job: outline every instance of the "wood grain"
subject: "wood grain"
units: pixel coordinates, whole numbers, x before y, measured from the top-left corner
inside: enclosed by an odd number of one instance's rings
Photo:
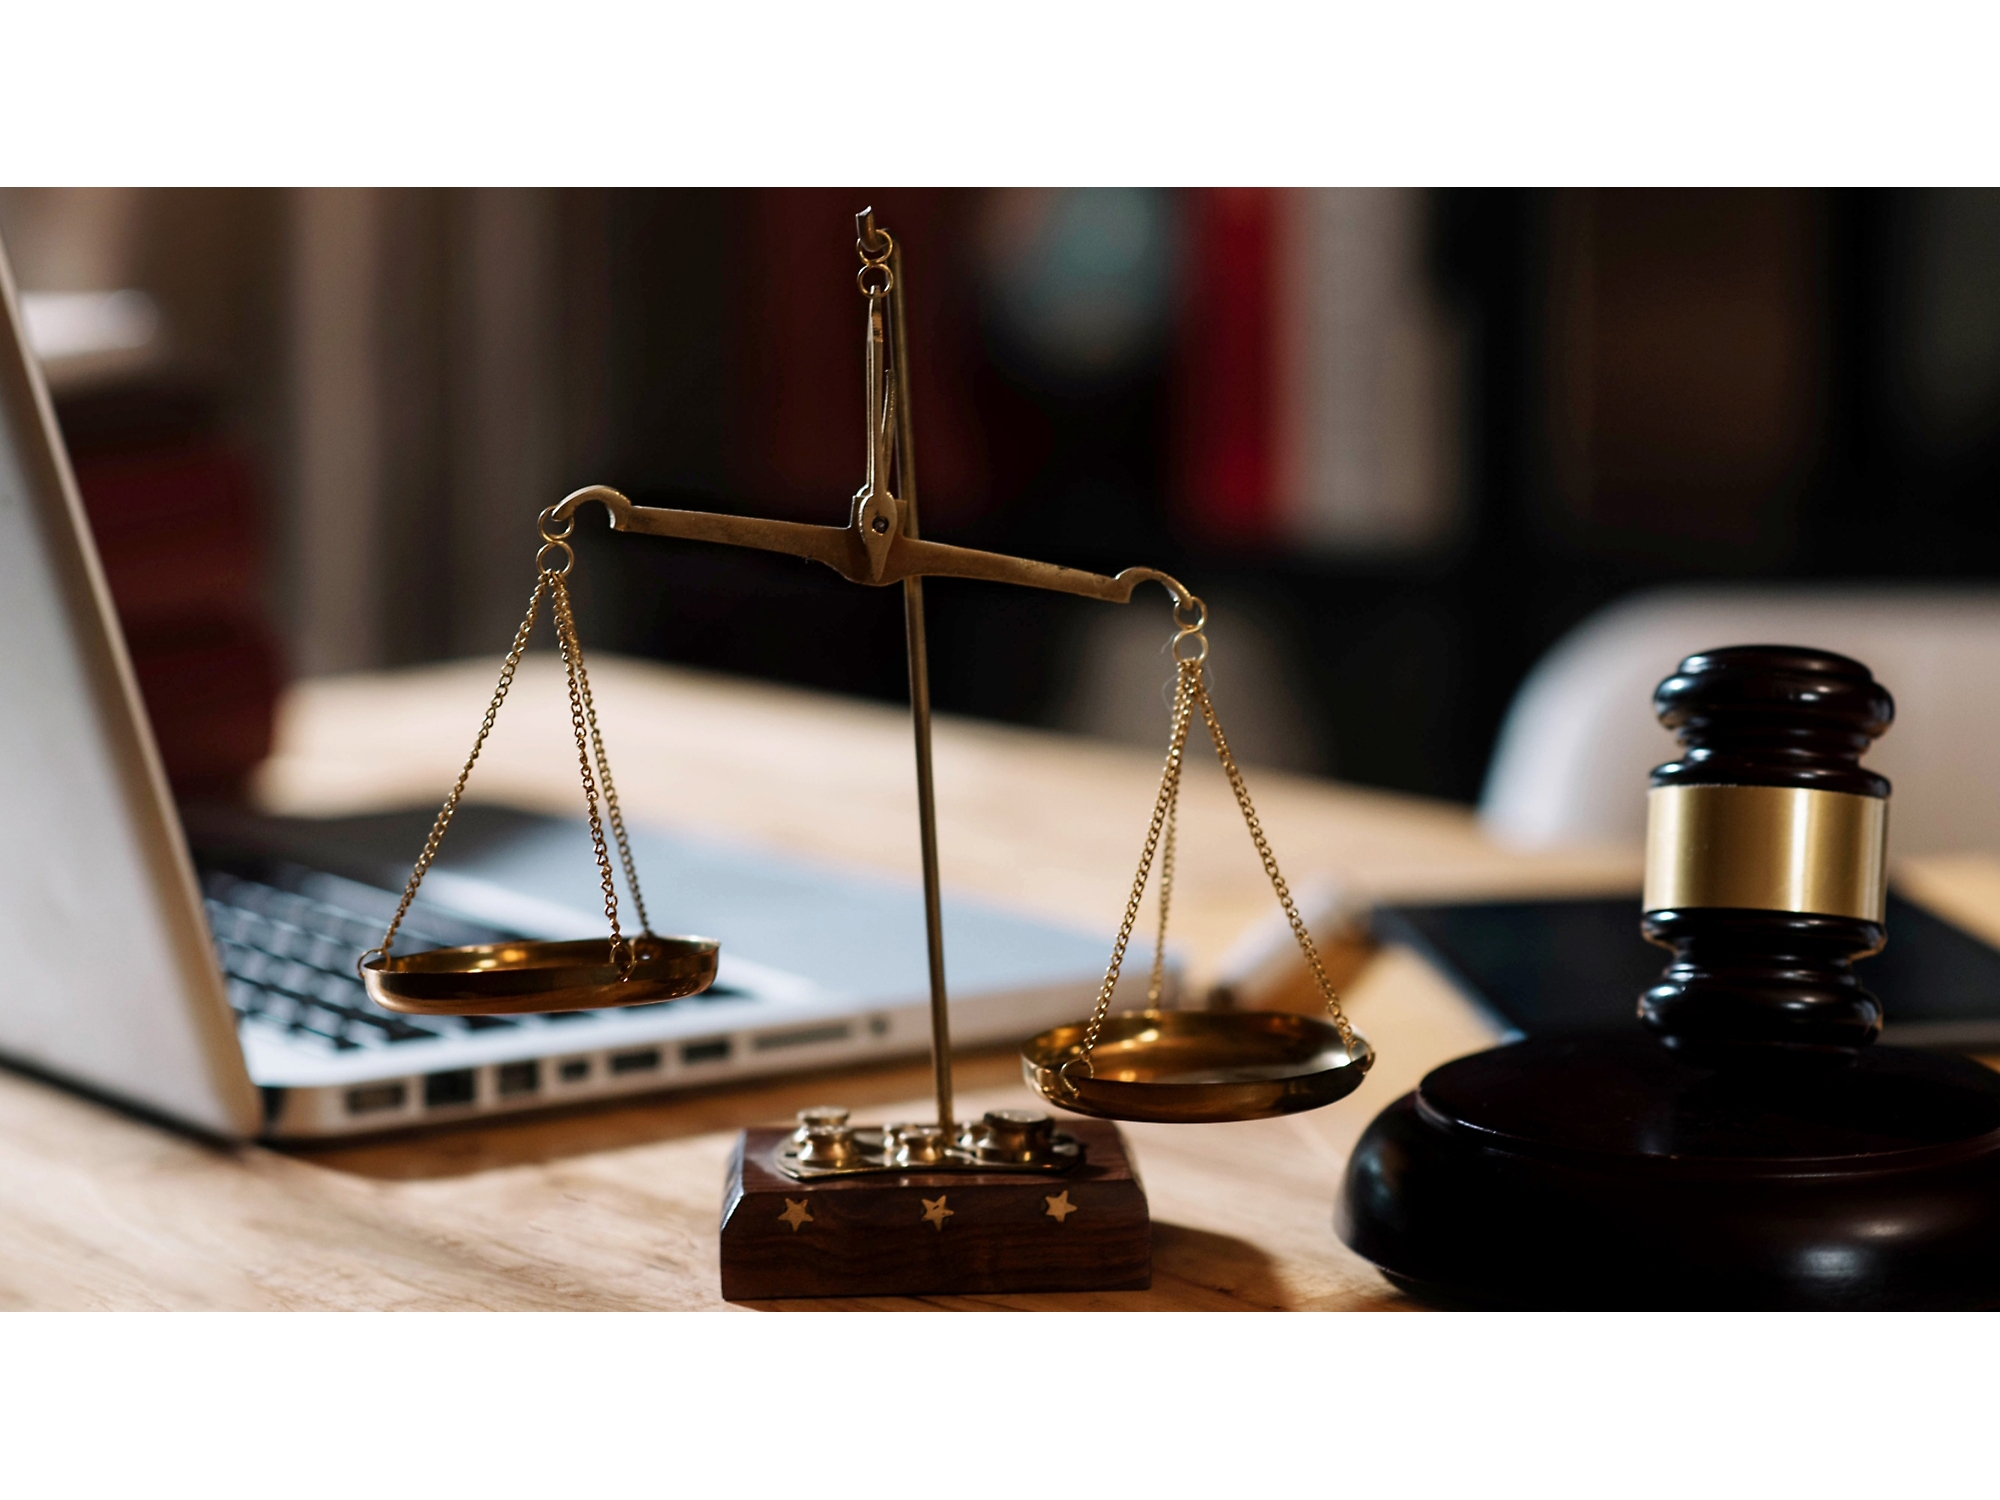
[[[735,1130],[789,1117],[796,1109],[837,1097],[876,1117],[921,1117],[927,1103],[927,1066],[920,1062],[831,1076],[796,1077],[757,1086],[304,1152],[212,1146],[21,1075],[0,1073],[0,1305],[18,1308],[721,1308],[716,1226]],[[1378,1105],[1412,1084],[1430,1062],[1486,1044],[1489,1034],[1447,987],[1415,959],[1392,949],[1369,968],[1352,996],[1354,1017],[1383,1050],[1367,1088],[1313,1115],[1213,1127],[1123,1126],[1154,1214],[1153,1282],[1149,1291],[789,1302],[786,1307],[1327,1308],[1401,1305],[1401,1297],[1331,1234],[1332,1199],[1347,1151]],[[963,1110],[1034,1107],[1011,1053],[982,1053],[960,1061]]]
[[[874,1119],[924,1116],[928,1066],[910,1062],[308,1150],[214,1146],[20,1074],[0,1072],[0,1306],[61,1308],[718,1308],[717,1217],[735,1132],[832,1100]],[[1146,1291],[789,1302],[781,1306],[1259,1309],[1397,1307],[1403,1299],[1332,1235],[1332,1205],[1348,1150],[1374,1113],[1440,1062],[1491,1043],[1493,1033],[1438,976],[1408,952],[1390,948],[1365,965],[1346,998],[1380,1059],[1357,1095],[1313,1114],[1223,1126],[1124,1126],[1154,1217],[1152,1286]],[[899,710],[609,660],[592,674],[628,815],[915,876],[907,722]],[[943,720],[936,730],[941,836],[946,882],[1072,921],[1116,922],[1159,771],[1153,755],[1058,736]],[[1636,888],[1636,852],[1524,857],[1489,845],[1466,809],[1249,770],[1250,783],[1287,875],[1390,896]],[[279,751],[261,777],[266,802],[289,811],[351,811],[435,800],[451,784],[498,664],[473,662],[294,687],[281,714]],[[1199,983],[1273,903],[1219,774],[1206,766],[1182,794],[1180,933]],[[472,786],[482,796],[569,811],[575,770],[552,661],[531,659]],[[1034,1106],[1010,1051],[962,1055],[956,1069],[962,1111]]]

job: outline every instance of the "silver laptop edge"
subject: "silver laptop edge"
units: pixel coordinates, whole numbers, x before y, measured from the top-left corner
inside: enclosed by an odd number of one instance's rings
[[[239,1047],[203,913],[196,876],[38,364],[29,349],[10,265],[0,251],[0,594],[9,600],[0,632],[0,831],[9,853],[0,863],[0,1053],[212,1133],[241,1138],[259,1130],[263,1112]],[[131,996],[172,992],[142,1007]]]

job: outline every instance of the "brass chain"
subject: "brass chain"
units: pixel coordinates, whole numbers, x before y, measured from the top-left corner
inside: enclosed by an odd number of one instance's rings
[[[593,778],[593,757],[629,888],[645,934],[652,936],[595,712],[565,580],[575,558],[566,540],[574,521],[552,533],[548,511],[540,518],[543,544],[536,554],[537,579],[526,610],[512,641],[495,690],[466,761],[438,813],[380,945],[365,952],[357,962],[357,971],[372,957],[389,958],[397,934],[457,812],[473,770],[514,681],[545,597],[551,599],[551,611],[567,676],[572,722],[594,852],[600,873],[610,931],[610,957],[627,978],[638,962],[634,944],[620,932],[616,891],[598,807],[597,778]]]
[[[559,580],[554,600],[560,627],[575,644],[576,679],[581,692],[582,705],[607,815],[618,849],[627,886],[644,935],[654,935],[645,906],[597,715],[567,590]]]
[[[857,240],[856,247],[863,264],[856,274],[857,284],[861,292],[872,301],[888,294],[895,284],[895,275],[891,260],[895,250],[895,241],[888,231],[877,227],[874,232],[879,243],[876,249],[871,250],[865,241]],[[870,271],[878,273],[880,279],[876,284],[870,285],[869,276]]]
[[[1177,600],[1174,613],[1177,632],[1171,643],[1178,670],[1170,743],[1155,805],[1130,895],[1107,970],[1076,1057],[1057,1074],[1064,1083],[1066,1068],[1080,1062],[1087,1073],[1092,1072],[1092,1056],[1108,1013],[1157,852],[1160,856],[1159,924],[1147,1005],[1156,1006],[1163,991],[1165,944],[1174,873],[1174,833],[1185,759],[1185,743],[1194,712],[1199,710],[1260,859],[1345,1049],[1353,1056],[1358,1041],[1316,947],[1298,911],[1266,837],[1207,690],[1204,665],[1208,651],[1205,606],[1173,585]]]
[[[543,598],[549,589],[549,573],[540,572],[525,615],[516,632],[492,698],[464,766],[435,819],[381,943],[357,959],[357,970],[372,956],[389,957],[395,937],[434,858],[459,805],[470,776],[515,677]]]
[[[621,933],[615,880],[605,840],[589,746],[587,724],[579,682],[582,666],[580,646],[576,638],[563,577],[559,572],[552,585],[554,615],[560,652],[564,660],[573,730],[577,747],[579,770],[595,859],[599,869],[605,911],[610,927],[611,956],[623,975],[628,978],[637,960],[633,944]]]
[[[1188,663],[1180,668],[1174,707],[1173,728],[1165,766],[1135,879],[1106,972],[1078,1057],[1087,1069],[1120,976],[1126,950],[1136,922],[1156,852],[1167,820],[1177,801],[1184,760],[1184,747],[1195,703]]]
[[[1165,959],[1169,912],[1173,889],[1175,862],[1178,792],[1176,787],[1176,794],[1168,806],[1160,857],[1157,931],[1147,993],[1148,1009],[1157,1009],[1161,1003],[1165,988]]]
[[[1205,687],[1198,687],[1196,698],[1219,758],[1259,856],[1328,1011],[1350,1057],[1355,1053],[1356,1038],[1316,947],[1301,918],[1261,826],[1243,778],[1235,762]]]

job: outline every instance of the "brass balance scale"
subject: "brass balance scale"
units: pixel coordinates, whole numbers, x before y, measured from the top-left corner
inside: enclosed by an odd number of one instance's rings
[[[858,287],[865,304],[866,474],[844,528],[635,505],[610,487],[584,487],[542,512],[534,589],[467,761],[436,819],[383,940],[358,966],[369,995],[385,1009],[418,1015],[553,1012],[655,1003],[700,992],[716,976],[716,941],[655,934],[646,913],[565,583],[576,559],[568,541],[581,506],[603,504],[615,530],[773,551],[821,562],[854,584],[903,586],[928,949],[937,1123],[859,1127],[836,1107],[802,1111],[796,1129],[744,1133],[733,1165],[723,1227],[724,1295],[762,1296],[1074,1289],[1144,1283],[1131,1255],[1106,1254],[1082,1222],[1136,1219],[1143,1254],[1145,1205],[1115,1126],[1058,1130],[1048,1115],[994,1110],[977,1123],[959,1122],[954,1109],[936,827],[923,595],[924,577],[978,578],[1126,604],[1141,583],[1158,582],[1172,598],[1176,684],[1167,757],[1124,916],[1090,1017],[1034,1036],[1021,1050],[1025,1082],[1050,1106],[1097,1119],[1190,1123],[1247,1120],[1317,1108],[1353,1092],[1374,1060],[1369,1044],[1353,1030],[1280,872],[1205,686],[1207,609],[1183,584],[1156,569],[1133,567],[1111,576],[919,539],[901,250],[868,210],[857,215]],[[447,832],[546,599],[566,671],[578,767],[610,933],[605,941],[522,941],[394,955],[395,935]],[[1178,803],[1188,735],[1197,717],[1207,730],[1264,868],[1321,995],[1328,1015],[1161,1009]],[[1145,1010],[1113,1014],[1110,1008],[1154,863],[1161,869],[1157,933]],[[862,1250],[828,1254],[801,1230],[840,1224]],[[608,823],[640,933],[626,933],[605,828]],[[1056,1249],[1022,1236],[1023,1212],[1036,1234],[1077,1216],[1078,1230]],[[1086,1182],[1105,1182],[1107,1214],[1085,1215]],[[1054,1196],[1035,1192],[1052,1181],[1076,1185]]]

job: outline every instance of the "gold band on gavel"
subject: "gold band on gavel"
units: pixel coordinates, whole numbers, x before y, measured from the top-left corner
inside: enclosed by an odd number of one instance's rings
[[[1762,786],[1699,785],[1659,787],[1649,793],[1648,838],[1643,907],[1646,911],[1708,907],[1770,910],[1852,917],[1879,923],[1885,916],[1887,799],[1840,792]]]

